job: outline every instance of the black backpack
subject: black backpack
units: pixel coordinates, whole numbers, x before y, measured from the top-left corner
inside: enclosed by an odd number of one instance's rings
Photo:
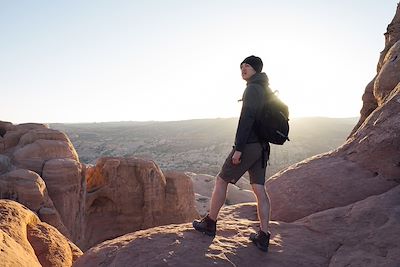
[[[267,142],[279,145],[283,145],[285,141],[290,141],[288,136],[289,132],[289,115],[288,106],[280,100],[276,94],[266,90],[262,106],[258,112],[256,116],[255,125],[255,130],[257,135],[261,142]]]

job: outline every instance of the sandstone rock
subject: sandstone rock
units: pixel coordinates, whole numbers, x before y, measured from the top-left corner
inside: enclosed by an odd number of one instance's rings
[[[400,185],[383,194],[372,196],[366,199],[348,206],[334,209],[314,214],[296,222],[295,224],[302,225],[311,231],[328,235],[335,239],[339,244],[334,254],[332,255],[329,266],[398,266],[400,255],[400,246],[398,240],[398,233],[400,233]]]
[[[213,176],[204,174],[186,173],[192,180],[193,184],[193,188],[194,192],[205,197],[209,197],[210,198],[212,194],[215,182],[215,177]]]
[[[196,208],[200,215],[203,216],[208,212],[210,199],[212,194],[215,182],[215,177],[209,175],[203,174],[198,174],[187,172],[186,174],[192,179],[193,183],[193,190],[197,195],[195,198],[197,202],[196,204]],[[236,185],[229,184],[226,199],[226,204],[230,205],[235,204],[249,202],[255,202],[256,200],[255,196],[252,191],[246,188],[251,188],[249,181],[243,177],[242,177]]]
[[[41,175],[44,164],[47,160],[61,158],[68,158],[79,162],[78,156],[74,148],[70,142],[63,141],[57,140],[47,140],[39,139],[34,142],[30,144],[21,147],[16,150],[13,155],[13,164],[21,168],[29,169],[34,171]]]
[[[19,169],[7,173],[1,176],[0,177],[0,192],[1,190],[0,198],[10,199],[18,202],[28,207],[33,211],[37,212],[44,203],[49,201],[46,190],[46,186],[44,182],[39,175],[34,172],[27,170],[23,169]]]
[[[65,235],[79,243],[79,238],[83,238],[84,216],[85,181],[84,172],[72,143],[64,133],[48,128],[48,124],[28,123],[16,125],[5,122],[0,122],[3,135],[0,145],[0,152],[5,154],[0,155],[0,174],[9,173],[4,176],[3,183],[8,185],[2,189],[2,197],[14,199],[25,205],[38,214],[40,219],[54,226]],[[15,169],[26,169],[11,173]],[[55,200],[56,208],[49,196]],[[43,180],[48,184],[48,188],[44,185]],[[34,181],[41,181],[40,183]]]
[[[194,200],[192,194],[188,200],[181,197],[173,196],[173,191],[180,192],[191,189],[174,185],[178,180],[182,180],[182,177],[177,177],[176,182],[173,178],[169,183],[168,192],[166,178],[158,167],[153,161],[149,161],[136,158],[110,158],[100,158],[94,167],[88,169],[87,173],[86,230],[85,235],[87,244],[82,247],[87,248],[101,241],[119,236],[126,233],[159,225],[171,223],[171,218],[169,213],[173,204],[179,209],[183,207],[183,203],[170,203],[173,201],[182,201],[189,206],[185,208],[190,214],[176,216],[172,222],[177,222],[176,219],[190,218],[194,212],[189,210],[193,206],[189,203]],[[189,184],[186,179],[183,183]]]
[[[376,76],[366,87],[365,91],[362,97],[363,104],[362,108],[360,112],[360,118],[358,122],[354,128],[353,129],[349,136],[353,135],[357,129],[358,129],[368,116],[377,108],[378,104],[376,99],[373,93],[374,89],[375,80]]]
[[[399,158],[400,144],[399,134],[400,130],[400,84],[392,91],[383,104],[372,113],[352,137],[341,147],[334,151],[324,155],[320,155],[297,164],[280,173],[276,174],[267,181],[266,186],[271,198],[272,212],[272,218],[289,222],[322,210],[347,205],[366,198],[372,195],[380,194],[399,184],[400,180],[400,162]]]
[[[378,104],[378,106],[381,106],[386,98],[395,87],[400,82],[400,78],[398,74],[400,70],[400,41],[397,41],[390,49],[384,58],[383,65],[375,80],[373,93]]]
[[[69,241],[52,226],[41,222],[35,214],[20,204],[10,200],[0,200],[0,236],[3,242],[0,242],[0,257],[1,259],[0,266],[72,266],[73,262],[83,253],[78,248]]]
[[[0,153],[3,153],[5,150],[5,146],[3,137],[0,136]]]
[[[7,131],[5,134],[2,141],[3,145],[3,151],[7,151],[6,150],[11,148],[17,146],[18,143],[22,135],[23,135],[27,132],[26,131],[19,129],[15,129],[17,130]]]
[[[11,122],[1,121],[0,122],[0,136],[3,137],[7,131],[14,127],[12,123]]]
[[[3,139],[2,141],[4,149],[3,151],[11,148],[17,146],[21,137],[22,136],[28,132],[28,131],[36,129],[44,129],[48,128],[48,126],[44,124],[32,123],[28,123],[16,125],[12,125],[11,123],[6,123],[2,122],[4,123],[0,126],[0,128],[3,134]]]
[[[392,46],[399,40],[400,40],[400,7],[398,3],[396,12],[394,17],[391,22],[387,27],[387,30],[385,34],[385,47],[381,53],[380,54],[379,63],[378,61],[377,69],[378,73],[380,71],[383,65],[384,58],[385,58],[387,53]]]
[[[248,236],[257,229],[258,224],[255,204],[244,204],[227,206],[222,209],[217,227],[217,235],[214,239],[197,232],[188,224],[163,226],[131,233],[115,239],[104,242],[90,249],[77,261],[75,266],[172,266],[261,266],[327,266],[397,266],[400,253],[400,246],[397,240],[400,229],[399,211],[400,201],[400,185],[392,190],[381,195],[371,197],[345,207],[332,209],[315,214],[293,223],[275,222],[270,223],[272,237],[268,254],[261,252],[248,240]]]
[[[311,243],[310,239],[318,240],[320,235],[296,225],[272,223],[273,239],[271,243],[271,251],[267,254],[260,251],[249,241],[248,236],[257,229],[256,208],[254,204],[242,204],[235,206],[228,206],[223,208],[218,225],[217,236],[213,239],[194,230],[190,224],[161,226],[128,234],[113,240],[106,241],[92,248],[76,261],[75,267],[86,266],[165,266],[260,266],[261,262],[265,266],[321,266],[327,266],[329,252],[334,250],[336,244],[332,242],[325,242]],[[308,252],[307,257],[298,257],[300,249]]]
[[[227,197],[226,201],[229,205],[242,203],[251,202],[256,202],[256,198],[253,192],[254,191],[242,189],[238,187],[235,185],[228,185]]]
[[[12,170],[12,167],[10,159],[8,156],[0,154],[0,175]]]
[[[46,128],[38,128],[40,129],[36,129],[30,130],[22,136],[21,137],[18,144],[20,146],[24,146],[28,144],[34,143],[35,141],[40,139],[49,140],[58,140],[67,142],[71,142],[70,141],[66,135],[60,131]]]
[[[31,171],[23,169],[18,169],[0,176],[0,199],[8,199],[16,201],[27,207],[31,210],[38,214],[41,220],[52,225],[65,235],[69,237],[69,232],[65,227],[58,212],[55,208],[52,201],[49,197],[47,192],[45,183],[39,175]]]
[[[84,224],[85,203],[84,203],[86,188],[84,165],[72,159],[52,159],[45,162],[42,177],[45,182],[50,196],[57,210],[61,217],[64,224],[71,235],[71,239],[77,244],[80,245],[83,241],[79,239],[83,238]]]
[[[395,48],[392,47],[400,40],[400,5],[398,4],[395,16],[392,21],[388,26],[385,35],[385,47],[381,53],[377,66],[377,73],[374,79],[368,84],[362,97],[363,105],[360,114],[360,120],[354,128],[350,136],[360,127],[365,120],[378,106],[382,104],[384,99],[397,84],[400,80],[396,75],[398,68],[398,61],[397,57],[399,48],[397,44]],[[390,50],[390,55],[387,54]]]
[[[173,223],[178,223],[187,222],[192,220],[198,216],[195,206],[195,201],[193,189],[193,184],[190,177],[181,172],[171,171],[165,171],[163,173],[166,179],[165,198],[165,206],[163,219],[170,224]]]
[[[387,97],[385,103],[379,107],[369,116],[367,120],[353,136],[349,138],[344,146],[338,149],[338,154],[343,157],[351,161],[356,162],[369,171],[373,171],[376,176],[381,175],[385,177],[388,182],[393,181],[400,182],[400,161],[398,155],[400,144],[399,132],[400,128],[400,83]]]
[[[205,216],[209,211],[211,198],[209,197],[204,196],[197,193],[195,193],[195,206],[197,211],[201,217]]]
[[[251,192],[252,188],[252,187],[250,183],[249,179],[243,176],[243,177],[239,179],[239,181],[234,185],[236,186],[240,189],[245,190],[250,190]]]

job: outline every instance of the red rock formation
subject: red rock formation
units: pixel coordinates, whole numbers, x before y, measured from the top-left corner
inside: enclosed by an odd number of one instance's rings
[[[194,200],[193,191],[189,177],[169,172],[167,176],[168,181],[157,165],[153,162],[135,158],[113,158],[109,157],[99,159],[94,167],[88,169],[87,175],[86,228],[85,239],[87,243],[82,248],[88,248],[99,242],[141,229],[145,229],[153,226],[192,220],[197,215],[194,208]]]
[[[360,128],[343,146],[332,152],[311,158],[290,167],[286,170],[273,176],[267,181],[266,186],[271,198],[273,219],[291,222],[316,212],[335,207],[344,206],[373,195],[380,194],[399,184],[400,172],[399,162],[400,140],[398,136],[400,129],[400,85],[392,93],[385,103],[371,114]]]
[[[72,160],[78,161],[78,158],[74,148],[70,142],[55,140],[49,140],[39,139],[33,143],[25,145],[21,147],[17,148],[13,155],[13,164],[21,168],[26,168],[34,171],[41,175],[42,173],[45,162],[51,159],[64,158],[74,159]]]
[[[400,160],[399,156],[400,146],[399,134],[400,130],[400,78],[398,74],[400,70],[400,5],[398,5],[395,17],[389,26],[386,36],[386,46],[378,66],[378,72],[373,84],[368,85],[368,91],[373,93],[377,107],[363,119],[363,114],[359,125],[355,128],[345,144],[336,150],[329,153],[311,158],[290,167],[286,170],[272,177],[267,183],[267,189],[270,194],[272,205],[272,219],[287,221],[293,221],[316,212],[335,207],[344,206],[366,198],[370,196],[383,193],[400,183]]]
[[[12,167],[10,158],[8,156],[2,155],[0,153],[0,175],[12,170]]]
[[[54,226],[63,234],[68,237],[70,236],[69,232],[63,223],[59,214],[48,195],[45,184],[41,177],[37,173],[23,169],[18,169],[0,176],[0,199],[10,199],[18,202],[24,205],[37,214],[41,220]]]
[[[400,254],[400,246],[398,240],[398,234],[400,230],[400,223],[398,219],[400,202],[400,185],[381,195],[374,196],[348,206],[337,208],[314,214],[294,223],[271,222],[272,239],[270,243],[270,249],[267,254],[258,250],[249,240],[248,236],[257,229],[258,223],[255,204],[242,204],[224,207],[217,225],[217,235],[214,239],[197,232],[188,224],[163,226],[128,234],[113,240],[106,241],[90,249],[76,262],[75,266],[185,266],[277,266],[281,267],[304,266],[398,266]]]
[[[3,134],[3,138],[2,141],[4,149],[3,151],[5,151],[14,147],[19,143],[20,138],[30,130],[46,128],[48,128],[48,126],[44,124],[29,123],[21,124],[17,126],[10,123],[11,122],[6,122],[0,121],[0,131],[5,134]]]
[[[79,247],[83,242],[84,232],[85,196],[86,192],[85,169],[84,165],[75,160],[67,158],[60,159],[52,159],[45,162],[42,176],[46,183],[47,189],[54,204],[61,217],[64,224],[69,230],[71,238]]]
[[[59,131],[53,130],[42,124],[24,124],[16,125],[6,122],[0,122],[0,182],[2,186],[0,190],[0,197],[17,200],[36,212],[40,218],[56,227],[80,246],[85,248],[107,238],[114,237],[133,231],[163,224],[189,221],[198,216],[194,207],[194,201],[193,190],[190,178],[183,174],[168,171],[166,178],[154,162],[132,159],[99,159],[99,165],[88,170],[88,195],[86,199],[86,167],[81,164],[74,148],[67,136]]]
[[[196,208],[200,215],[202,216],[208,213],[210,204],[210,201],[214,186],[215,182],[215,177],[210,175],[202,174],[197,174],[188,172],[187,175],[192,179],[196,202]],[[256,200],[255,196],[247,179],[241,178],[236,185],[229,184],[226,199],[226,204],[230,205],[235,204],[250,202],[255,202]]]
[[[2,136],[0,140],[0,173],[5,187],[1,187],[2,197],[14,199],[22,203],[38,214],[41,220],[51,224],[64,234],[79,244],[80,240],[83,236],[83,226],[85,187],[84,166],[80,163],[76,152],[72,144],[66,135],[58,131],[49,129],[47,125],[30,123],[16,125],[6,122],[0,122],[0,132]],[[11,172],[17,169],[26,169],[17,171]],[[34,181],[42,181],[40,183]]]
[[[0,266],[61,266],[59,267],[71,266],[82,253],[78,248],[61,234],[53,226],[41,222],[35,214],[20,204],[16,202],[8,200],[0,200],[0,238],[3,242],[0,242]]]
[[[399,69],[398,62],[398,44],[393,50],[394,44],[400,40],[400,5],[398,4],[395,16],[392,21],[388,26],[385,35],[385,49],[380,53],[380,57],[377,66],[377,74],[369,84],[368,84],[362,97],[363,102],[363,106],[360,112],[360,120],[354,128],[350,136],[358,129],[369,115],[379,106],[383,103],[384,97],[390,93],[400,80],[397,74]]]
[[[163,214],[163,221],[167,222],[162,224],[180,223],[190,221],[198,216],[198,212],[196,211],[194,199],[194,193],[192,180],[188,176],[183,173],[174,171],[164,171],[163,173],[165,177],[166,182],[165,193],[165,202]]]

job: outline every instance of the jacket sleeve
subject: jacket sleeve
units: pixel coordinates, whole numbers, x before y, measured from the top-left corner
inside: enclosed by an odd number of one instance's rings
[[[236,133],[235,142],[235,150],[242,152],[246,144],[251,131],[253,127],[258,109],[261,103],[261,98],[258,88],[255,86],[250,86],[246,88],[243,97],[243,103]]]

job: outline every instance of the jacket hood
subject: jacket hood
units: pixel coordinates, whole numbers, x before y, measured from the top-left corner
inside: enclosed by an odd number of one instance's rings
[[[265,88],[268,88],[269,86],[269,80],[267,74],[263,72],[259,73],[257,73],[252,76],[247,82],[247,85],[253,84],[257,84],[261,85]]]

